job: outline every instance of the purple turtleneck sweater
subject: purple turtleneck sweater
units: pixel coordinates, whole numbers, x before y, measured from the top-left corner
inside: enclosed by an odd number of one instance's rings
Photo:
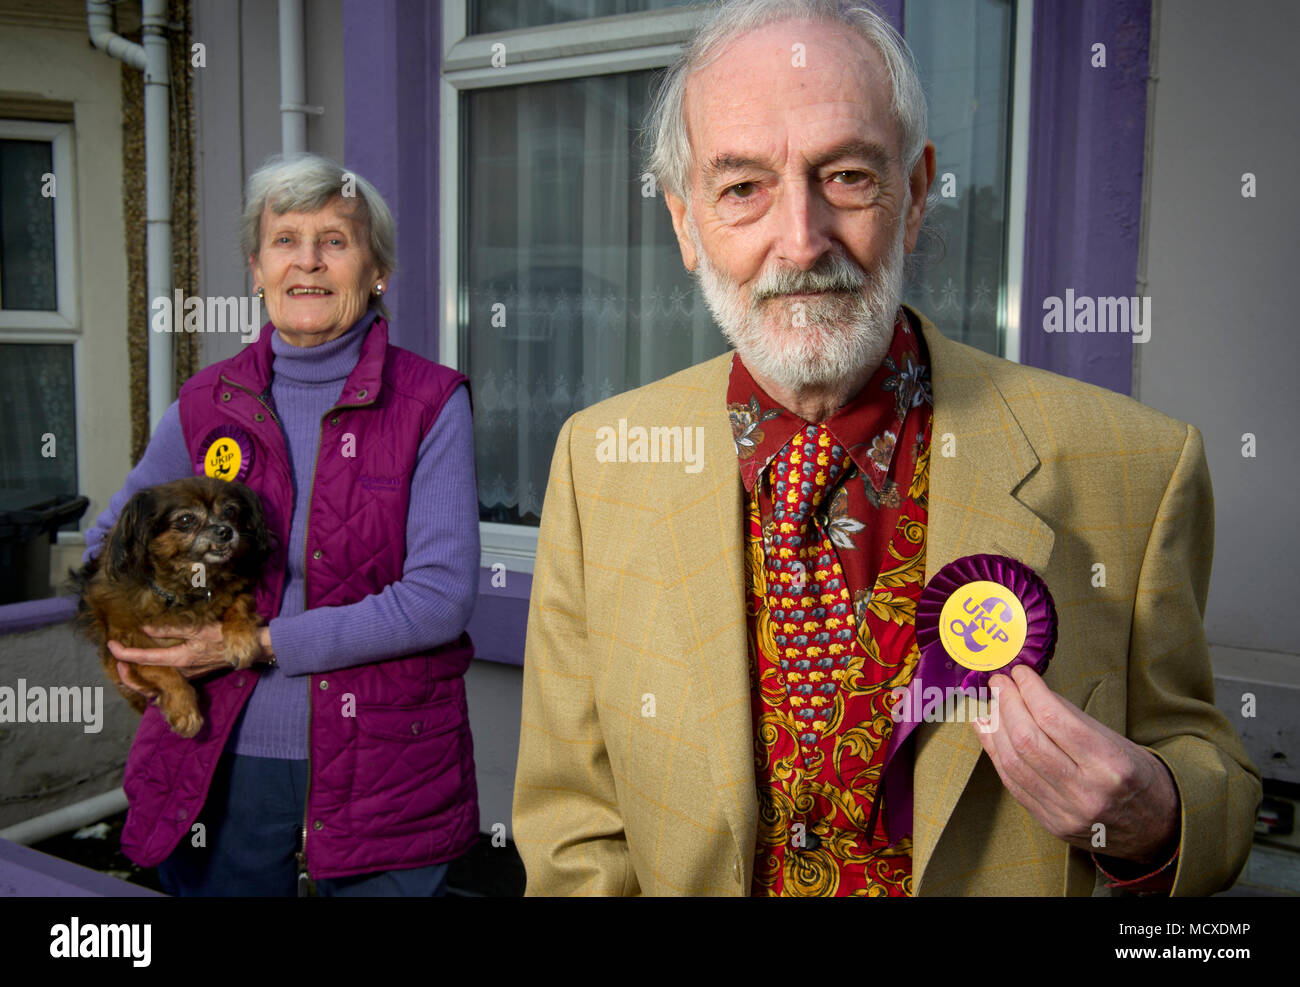
[[[294,759],[308,757],[309,675],[427,650],[457,638],[467,625],[477,596],[479,557],[478,509],[470,408],[466,388],[457,387],[421,443],[411,478],[403,578],[352,605],[305,610],[302,565],[310,480],[319,444],[321,417],[339,400],[344,383],[359,359],[362,344],[374,316],[373,311],[336,340],[303,349],[287,343],[276,333],[272,338],[273,363],[272,398],[286,438],[294,482],[294,505],[282,605],[268,626],[277,666],[265,669],[226,747],[240,755]],[[171,403],[141,460],[86,534],[85,562],[96,556],[125,503],[138,489],[194,475],[180,422],[178,401]]]

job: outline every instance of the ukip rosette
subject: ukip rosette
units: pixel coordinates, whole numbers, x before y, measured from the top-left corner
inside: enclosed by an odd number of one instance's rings
[[[940,569],[926,587],[919,602],[916,623],[917,641],[923,656],[931,661],[949,659],[968,670],[960,686],[983,688],[995,672],[1009,673],[1016,664],[1025,664],[1042,675],[1053,654],[1057,638],[1057,617],[1053,599],[1044,581],[1029,567],[1007,556],[984,554],[961,557]]]

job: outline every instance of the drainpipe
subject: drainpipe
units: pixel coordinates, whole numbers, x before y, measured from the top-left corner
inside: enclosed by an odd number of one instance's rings
[[[112,31],[111,5],[103,0],[86,0],[88,32],[92,43],[107,54],[144,72],[147,253],[147,297],[151,310],[154,299],[167,299],[170,305],[172,295],[171,240],[169,81],[166,0],[142,0],[142,46],[126,40]],[[172,399],[173,360],[170,334],[149,331],[148,364],[150,432],[156,428]],[[174,322],[180,313],[173,313]]]
[[[281,105],[282,152],[285,156],[306,151],[307,114],[319,115],[323,113],[323,107],[306,105],[306,77],[304,51],[305,43],[303,5],[302,0],[278,0]]]

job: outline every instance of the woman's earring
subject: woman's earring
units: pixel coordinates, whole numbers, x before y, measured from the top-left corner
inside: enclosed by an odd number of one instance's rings
[[[374,291],[377,296],[382,296],[384,293],[384,286],[382,282],[380,282],[375,285]]]
[[[255,289],[255,295],[260,299],[264,298],[264,289],[260,286]]]

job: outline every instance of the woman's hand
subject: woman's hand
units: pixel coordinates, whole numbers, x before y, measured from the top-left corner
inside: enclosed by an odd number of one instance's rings
[[[158,648],[135,648],[127,647],[114,640],[107,641],[108,648],[117,660],[118,673],[124,685],[143,695],[151,697],[154,690],[135,676],[132,664],[165,665],[174,667],[189,680],[218,670],[231,668],[231,663],[227,660],[221,624],[212,622],[195,629],[145,625],[140,629],[153,638],[183,639],[181,644]],[[269,628],[259,628],[260,660],[269,659],[272,655]]]

